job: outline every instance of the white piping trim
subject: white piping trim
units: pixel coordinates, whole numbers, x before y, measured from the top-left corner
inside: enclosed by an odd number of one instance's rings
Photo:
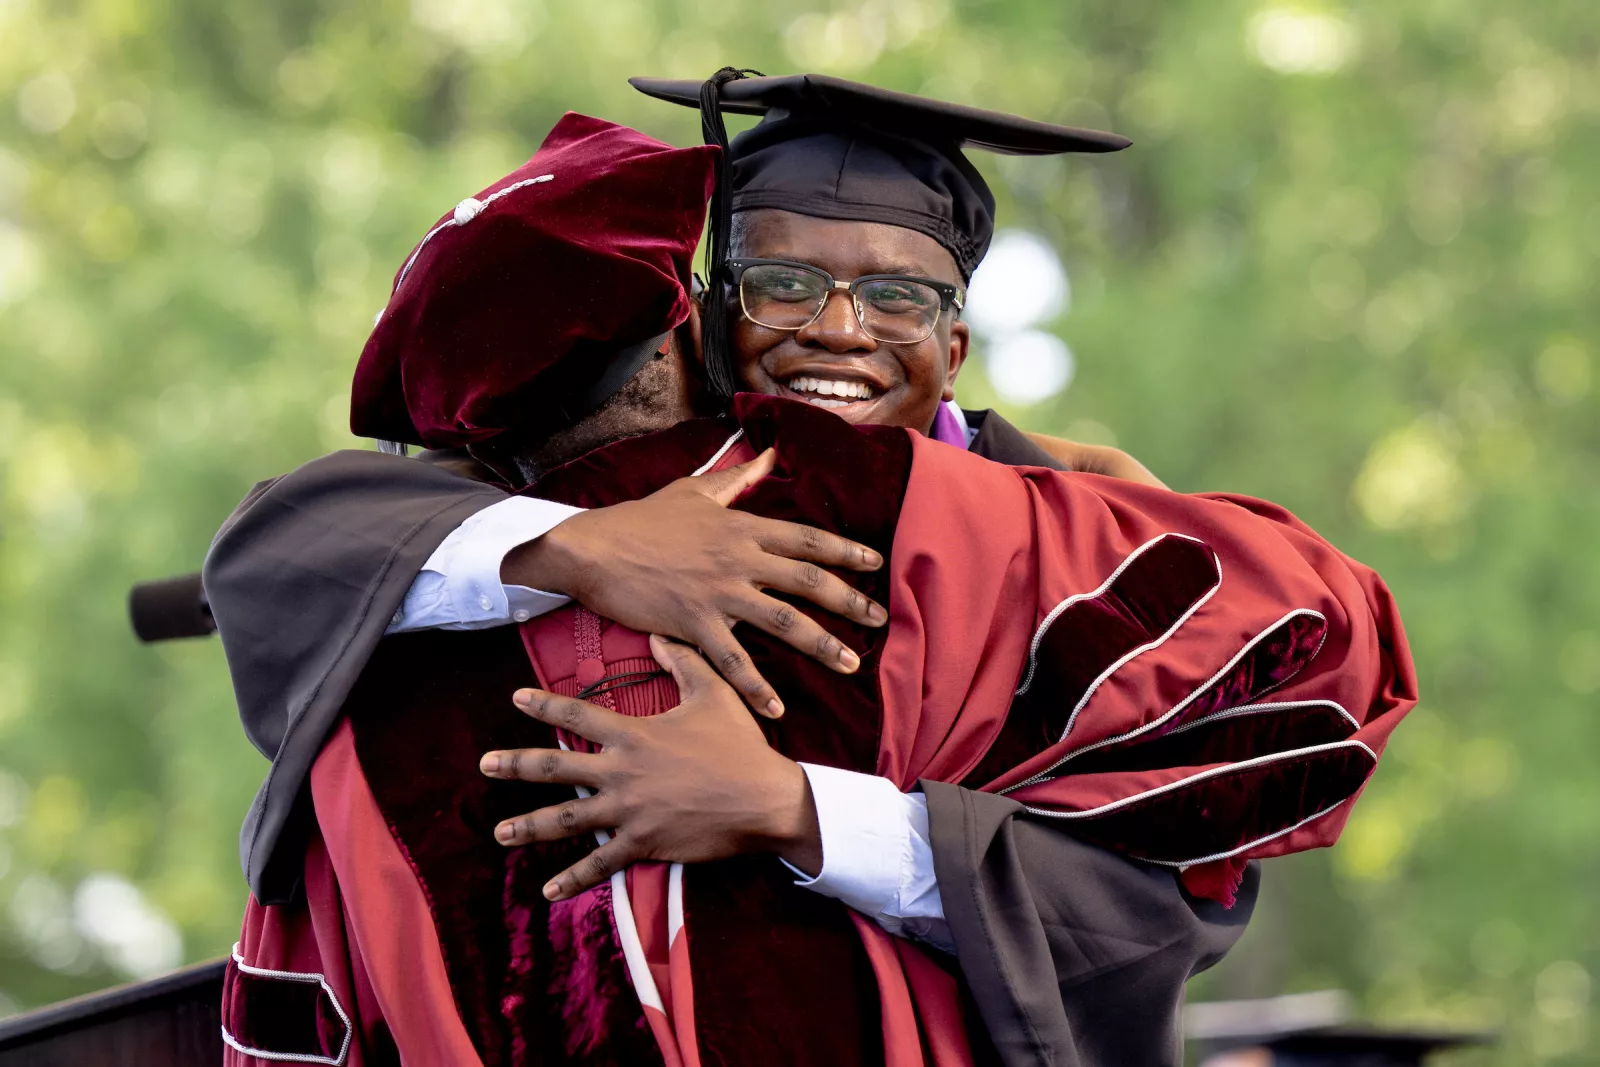
[[[531,185],[547,182],[553,179],[554,174],[545,174],[539,176],[514,183],[499,190],[484,198],[480,203],[485,207],[512,192]]]
[[[418,245],[403,267],[391,291],[391,298],[405,280],[415,261],[430,239],[446,228],[462,226],[465,222],[452,217],[429,231]],[[547,174],[514,183],[486,197],[481,201],[479,211],[511,192],[525,187],[553,180],[554,174]],[[387,310],[387,305],[379,313],[375,322],[381,319],[383,312]],[[475,215],[465,221],[470,221]]]
[[[684,874],[683,863],[674,863],[669,865],[668,880],[667,912],[669,952],[684,926],[683,880]]]
[[[1213,778],[1263,766],[1280,761],[1348,748],[1358,748],[1367,753],[1375,765],[1379,757],[1363,742],[1347,739],[1253,758],[1208,769],[1149,790],[1116,800],[1092,809],[1069,812],[1048,810],[1024,805],[1025,810],[1040,816],[1068,820],[1086,819],[1114,812],[1137,802],[1166,794]]]
[[[1130,731],[1107,738],[1064,754],[1058,761],[1026,780],[1000,791],[1004,794],[1042,780],[1071,760],[1109,745],[1132,739],[1160,726],[1176,716],[1224,677],[1245,656],[1266,638],[1291,619],[1300,616],[1314,616],[1326,623],[1326,617],[1314,609],[1296,609],[1287,613],[1251,638],[1215,673],[1162,715]],[[1097,680],[1074,711],[1062,736],[1064,740],[1083,704],[1110,672]],[[1297,671],[1256,695],[1262,695],[1286,684],[1301,672]],[[1326,638],[1326,631],[1302,669],[1318,656]]]
[[[1149,860],[1142,861],[1158,865],[1183,868],[1233,857],[1289,834],[1329,814],[1349,802],[1351,798],[1347,797],[1326,808],[1286,828],[1276,831],[1227,851],[1203,857],[1181,861]]]
[[[1091,684],[1076,704],[1058,742],[1065,741],[1070,734],[1080,713],[1106,680],[1133,659],[1164,644],[1203,606],[1220,590],[1221,573],[1220,558],[1213,552],[1213,557],[1217,570],[1218,579],[1211,589],[1198,599],[1163,633],[1156,639],[1129,651],[1104,670]]]
[[[1360,723],[1343,706],[1334,701],[1325,699],[1314,699],[1298,701],[1267,702],[1239,706],[1196,719],[1173,729],[1165,736],[1175,736],[1204,725],[1236,717],[1320,706],[1331,708],[1350,725],[1352,731],[1360,729]]]
[[[443,230],[458,225],[453,218],[440,224],[428,232],[405,263],[391,291],[391,300],[393,295],[403,283],[415,261],[431,238]],[[382,310],[377,317],[381,320]],[[383,310],[388,310],[386,305]]]
[[[1205,546],[1199,539],[1186,535],[1174,533],[1165,533],[1145,543],[1132,551],[1123,560],[1096,589],[1067,597],[1048,613],[1037,629],[1030,645],[1028,667],[1023,680],[1015,692],[1015,696],[1025,695],[1031,685],[1036,670],[1038,650],[1046,633],[1062,612],[1076,603],[1102,595],[1133,562],[1153,546],[1170,537],[1186,540]],[[1218,585],[1220,582],[1220,561],[1218,561]]]
[[[740,428],[704,463],[693,471],[691,476],[699,476],[704,474],[717,464],[745,435],[744,429]]]
[[[664,1004],[649,970],[647,959],[638,932],[626,882],[626,870],[619,870],[611,876],[613,914],[629,974],[642,1005],[653,1008],[665,1014]]]
[[[649,969],[647,960],[638,931],[626,882],[626,870],[613,872],[610,878],[612,893],[612,911],[630,979],[643,1006],[652,1007],[665,1014],[663,1002]],[[608,843],[612,836],[608,830],[596,829],[593,834],[601,846]],[[594,795],[588,787],[573,786],[580,798],[587,799]],[[558,737],[558,743],[562,749],[570,751],[569,746]],[[670,905],[670,885],[669,881],[669,909]]]
[[[231,951],[232,960],[240,972],[254,976],[317,985],[326,993],[345,1030],[343,1042],[336,1058],[318,1055],[299,1053],[273,1052],[251,1048],[241,1043],[230,1034],[225,1023],[221,1027],[221,1036],[226,1044],[245,1055],[267,1060],[323,1064],[338,1067],[345,1062],[353,1037],[353,1027],[336,994],[322,973],[282,971],[256,967],[246,964],[239,951],[239,943],[235,942]]]

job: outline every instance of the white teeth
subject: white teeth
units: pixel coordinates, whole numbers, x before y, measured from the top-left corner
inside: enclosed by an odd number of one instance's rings
[[[823,397],[833,396],[857,399],[871,399],[873,392],[872,387],[864,382],[822,379],[811,377],[796,377],[788,383],[788,389],[800,393],[812,393]]]
[[[826,408],[840,408],[848,406],[848,402],[840,400],[830,400],[817,398],[813,398],[806,401],[814,406]]]

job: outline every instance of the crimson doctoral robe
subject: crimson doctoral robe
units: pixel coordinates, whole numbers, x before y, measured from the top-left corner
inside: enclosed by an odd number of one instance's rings
[[[737,506],[834,530],[884,552],[883,572],[847,577],[890,607],[890,626],[878,632],[821,620],[864,655],[858,674],[838,676],[759,634],[746,641],[792,710],[765,730],[790,757],[885,775],[974,825],[994,821],[995,803],[1151,871],[1179,870],[1199,896],[1229,897],[1245,860],[1331,843],[1416,687],[1398,620],[1383,584],[1276,507],[1240,497],[1189,497],[1100,478],[997,466],[901,429],[857,428],[802,404],[744,397],[732,422],[708,419],[597,451],[542,480],[537,494],[591,507],[640,496],[710,462],[734,463],[771,443],[779,469]],[[501,851],[488,832],[497,818],[560,798],[555,792],[478,778],[475,759],[488,748],[551,744],[550,732],[509,709],[509,690],[533,682],[647,715],[676,703],[669,681],[638,675],[653,668],[641,636],[572,607],[512,631],[389,638],[365,669],[311,775],[317,827],[304,855],[304,901],[249,909],[224,1010],[234,1047],[348,1061],[563,1063],[1026,1063],[1028,1029],[996,1018],[1031,1006],[980,961],[1029,948],[983,937],[983,894],[963,901],[939,870],[947,910],[974,912],[953,924],[959,961],[889,937],[839,904],[807,894],[766,856],[682,869],[643,864],[569,903],[545,906],[538,887],[585,849],[583,842]],[[1086,982],[1118,961],[1082,959],[1075,973]],[[1109,1062],[1065,1049],[1056,1062]]]

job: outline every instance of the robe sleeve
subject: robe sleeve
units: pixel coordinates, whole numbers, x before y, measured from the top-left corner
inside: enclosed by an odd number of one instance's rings
[[[506,497],[501,489],[465,478],[444,467],[385,454],[350,450],[321,457],[282,477],[256,486],[221,528],[204,563],[204,584],[226,656],[245,732],[255,747],[274,761],[248,813],[241,835],[241,861],[253,895],[265,905],[292,898],[299,875],[299,838],[308,815],[302,794],[309,770],[348,693],[423,564],[446,536],[470,515]]]
[[[891,628],[880,668],[885,714],[879,772],[900,781],[933,778],[1012,796],[1036,816],[1056,819],[1077,837],[1139,860],[1185,870],[1188,889],[1227,898],[1227,867],[1237,877],[1247,860],[1333,844],[1394,727],[1416,702],[1416,677],[1398,615],[1383,582],[1278,507],[1245,497],[1189,496],[1105,478],[993,465],[952,449],[918,443],[891,559]]]
[[[1242,497],[1194,497],[1097,477],[995,465],[919,442],[891,557],[891,631],[880,666],[886,709],[880,774],[921,779],[941,896],[962,971],[1005,1064],[1180,1063],[1177,1015],[1186,979],[1221,959],[1247,924],[1259,885],[1258,857],[1332,844],[1393,727],[1416,700],[1415,677],[1393,601],[1375,574],[1339,553],[1282,509]]]
[[[1041,508],[1041,612],[1011,714],[1021,715],[1051,743],[985,786],[1023,802],[1030,812],[1076,823],[1075,835],[1144,860],[1181,868],[1188,889],[1226,898],[1245,861],[1333,844],[1396,725],[1417,701],[1416,677],[1390,592],[1371,570],[1344,556],[1282,509],[1250,498],[1164,494],[1119,482],[1067,487],[1059,475],[1033,483]]]
[[[1220,960],[1243,933],[1254,906],[1259,883],[1259,867],[1250,865],[1233,908],[1185,894],[1172,870],[1137,863],[1077,839],[1053,824],[1029,818],[1019,803],[1002,796],[924,780],[934,861],[946,916],[963,973],[1002,1064],[1078,1067],[1107,1064],[1177,1064],[1183,1059],[1179,1014],[1186,980]]]

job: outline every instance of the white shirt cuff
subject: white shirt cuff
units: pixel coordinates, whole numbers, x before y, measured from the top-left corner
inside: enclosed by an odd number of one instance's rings
[[[946,951],[954,951],[934,871],[925,796],[903,793],[887,778],[802,763],[812,790],[822,842],[823,868],[814,878],[786,863],[799,877],[796,884],[838,900],[873,919],[888,932],[925,941]]]
[[[427,560],[386,631],[390,634],[430,629],[471,630],[524,621],[569,603],[570,597],[521,586],[501,584],[500,571],[504,558],[512,549],[534,540],[582,509],[531,497],[511,496],[473,514],[451,533]]]

